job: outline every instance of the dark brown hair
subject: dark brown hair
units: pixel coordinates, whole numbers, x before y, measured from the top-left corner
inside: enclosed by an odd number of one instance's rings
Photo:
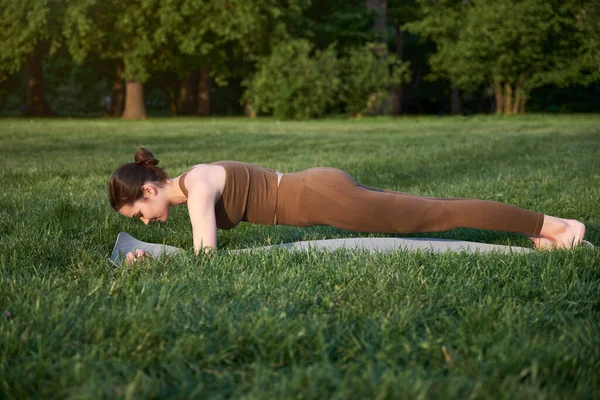
[[[135,155],[135,162],[123,164],[115,170],[111,176],[108,187],[108,194],[111,205],[117,211],[125,205],[131,204],[143,197],[142,185],[147,182],[156,182],[160,184],[166,181],[168,177],[164,170],[156,165],[160,162],[146,148],[139,148]]]

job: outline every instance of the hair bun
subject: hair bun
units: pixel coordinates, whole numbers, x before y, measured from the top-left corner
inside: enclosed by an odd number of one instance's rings
[[[135,155],[135,162],[140,165],[145,167],[148,166],[156,166],[159,162],[153,155],[150,151],[144,148],[139,148]]]

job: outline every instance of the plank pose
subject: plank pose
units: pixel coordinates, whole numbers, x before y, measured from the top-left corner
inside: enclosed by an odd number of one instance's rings
[[[569,248],[580,244],[585,234],[585,225],[578,221],[553,217],[500,202],[471,199],[447,199],[416,196],[404,193],[373,188],[362,185],[345,172],[334,168],[315,168],[293,173],[281,173],[246,163],[227,161],[196,165],[180,176],[170,179],[161,168],[157,167],[158,161],[148,150],[141,148],[135,153],[135,162],[125,164],[116,169],[110,179],[108,190],[111,206],[125,216],[140,219],[146,224],[152,221],[164,221],[168,219],[170,207],[187,203],[193,230],[194,252],[211,251],[217,246],[217,229],[231,229],[241,221],[270,225],[281,224],[301,227],[317,225],[326,225],[359,232],[398,233],[433,232],[449,230],[455,228],[471,228],[523,233],[532,240],[536,248]],[[130,254],[128,260],[136,257]]]

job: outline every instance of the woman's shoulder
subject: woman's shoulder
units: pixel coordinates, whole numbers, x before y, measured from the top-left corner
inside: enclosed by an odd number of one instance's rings
[[[191,167],[182,174],[182,176],[188,175],[193,174],[191,175],[196,175],[211,174],[215,172],[215,170],[222,170],[224,167],[216,162],[214,163],[205,163],[197,164]]]
[[[193,191],[197,187],[202,189],[213,188],[222,190],[226,177],[226,170],[221,166],[213,164],[196,164],[179,177],[180,184],[186,186],[188,191]]]

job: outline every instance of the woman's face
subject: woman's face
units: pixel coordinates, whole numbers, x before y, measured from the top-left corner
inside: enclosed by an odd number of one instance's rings
[[[142,187],[143,193],[143,197],[132,204],[123,206],[119,211],[124,216],[132,218],[138,218],[148,225],[150,221],[166,222],[169,216],[169,210],[170,204],[164,195],[164,191],[159,186],[152,184],[146,184]]]

